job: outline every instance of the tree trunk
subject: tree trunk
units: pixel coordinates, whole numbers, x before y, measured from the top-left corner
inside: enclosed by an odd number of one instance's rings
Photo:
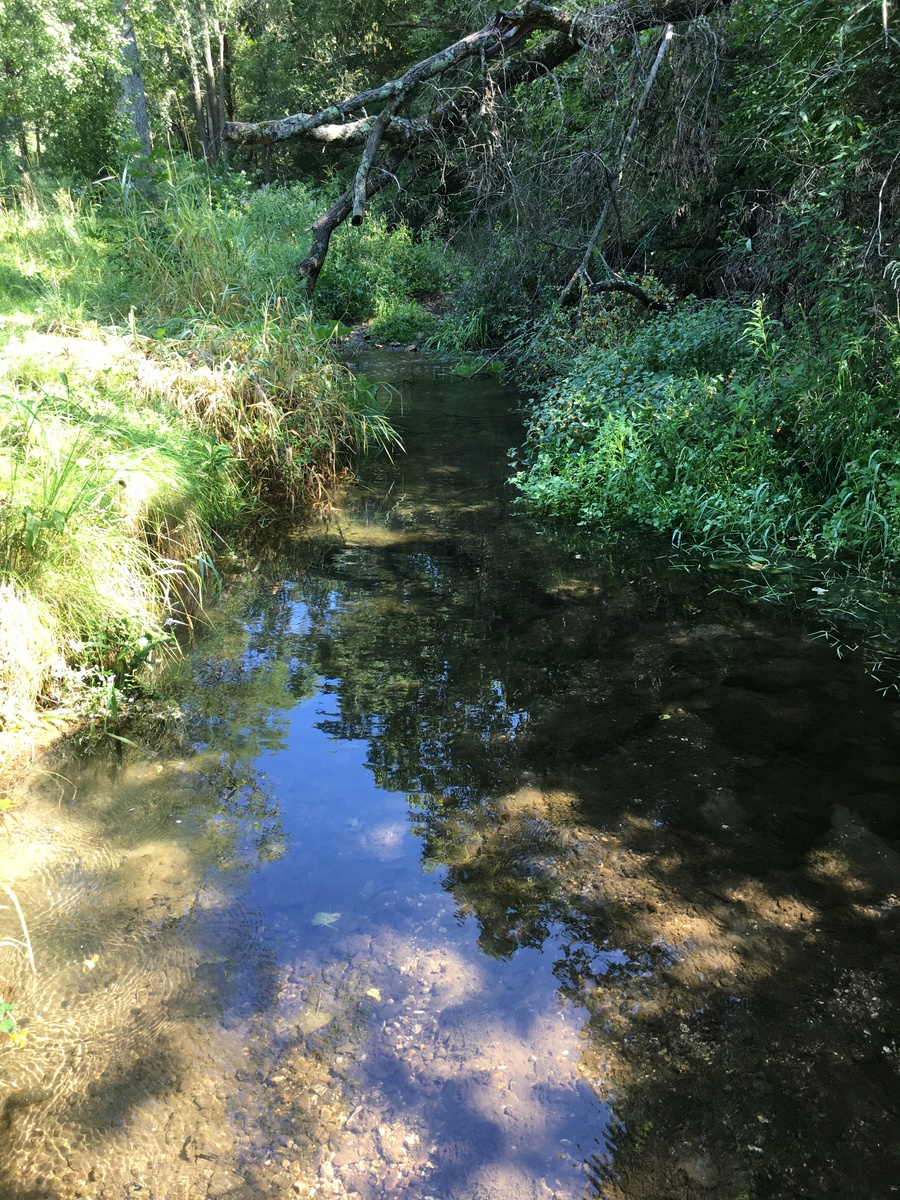
[[[192,149],[190,127],[187,115],[179,95],[175,92],[174,101],[178,116],[178,129],[185,154],[191,157]]]
[[[190,82],[190,99],[195,118],[198,138],[203,159],[208,161],[210,157],[210,146],[203,94],[197,67],[197,56],[189,16],[186,10],[181,10],[181,22],[186,54],[186,58]]]
[[[220,38],[221,91],[224,98],[225,115],[223,124],[234,119],[234,102],[231,69],[231,50],[228,35],[222,31]]]
[[[204,67],[209,154],[211,161],[216,162],[220,155],[221,138],[223,119],[220,110],[220,99],[213,58],[209,14],[205,0],[200,0],[201,28]]]
[[[230,68],[227,38],[221,26],[218,15],[215,11],[213,15],[214,30],[216,37],[217,61],[218,116],[219,146],[222,159],[227,165],[230,149],[229,145],[221,136],[227,121],[231,119],[232,111]]]
[[[121,29],[123,63],[126,69],[121,79],[120,113],[128,131],[128,140],[134,140],[140,147],[140,158],[147,164],[151,151],[151,140],[146,95],[141,68],[140,57],[134,27],[127,13],[127,0],[118,0],[118,10]]]

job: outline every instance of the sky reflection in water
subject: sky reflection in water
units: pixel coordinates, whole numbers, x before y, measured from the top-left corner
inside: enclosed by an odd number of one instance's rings
[[[510,510],[505,450],[521,437],[511,394],[493,383],[457,381],[407,357],[383,356],[365,367],[402,385],[406,458],[371,463],[327,527],[260,552],[255,571],[231,581],[214,630],[197,649],[184,698],[187,746],[177,758],[161,734],[155,760],[127,751],[116,768],[86,764],[77,802],[98,828],[79,869],[48,866],[49,891],[70,922],[36,922],[58,949],[59,971],[43,981],[46,1043],[17,1084],[53,1078],[58,1092],[11,1124],[12,1200],[119,1195],[127,1177],[154,1197],[318,1195],[486,1200],[602,1195],[613,1200],[890,1195],[900,1174],[894,1135],[898,1097],[898,736],[892,712],[852,663],[841,663],[782,618],[754,614],[695,574],[669,570],[654,557],[553,539]],[[79,1108],[57,1049],[75,1029],[95,1058],[71,1078],[94,1099]],[[91,938],[106,943],[96,972],[79,963]],[[133,931],[118,934],[125,895],[132,897]],[[84,1039],[85,1014],[97,1010],[106,1024]],[[85,882],[101,839],[110,858]]]

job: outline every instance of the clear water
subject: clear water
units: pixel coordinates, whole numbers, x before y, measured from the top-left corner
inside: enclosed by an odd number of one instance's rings
[[[802,630],[711,591],[709,580],[639,555],[554,540],[510,509],[505,451],[521,437],[512,394],[495,384],[449,378],[412,356],[370,355],[364,369],[400,388],[406,457],[372,463],[329,525],[268,542],[227,583],[225,598],[182,675],[180,709],[132,722],[125,742],[86,759],[73,749],[51,765],[7,828],[6,861],[29,922],[40,973],[31,981],[16,951],[0,948],[0,978],[29,1027],[29,1047],[0,1056],[0,1196],[13,1200],[312,1196],[454,1200],[727,1197],[888,1197],[900,1189],[897,1137],[900,732],[894,714],[853,662],[841,662]]]

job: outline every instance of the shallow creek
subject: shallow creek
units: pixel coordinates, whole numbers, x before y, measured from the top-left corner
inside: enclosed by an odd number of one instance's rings
[[[513,395],[496,384],[450,379],[420,358],[372,354],[364,370],[401,389],[396,414],[409,453],[371,463],[328,526],[292,534],[227,579],[222,602],[182,672],[180,709],[131,724],[123,741],[88,758],[65,750],[37,772],[27,802],[5,821],[0,856],[28,919],[39,971],[32,980],[16,950],[0,946],[0,982],[30,1032],[26,1049],[0,1049],[0,1198],[12,1200],[334,1197],[475,1200],[887,1197],[900,1193],[898,996],[900,719],[860,670],[775,612],[756,612],[697,575],[659,562],[612,560],[544,534],[511,508],[506,453],[521,437]],[[14,914],[0,910],[0,937],[16,934]]]

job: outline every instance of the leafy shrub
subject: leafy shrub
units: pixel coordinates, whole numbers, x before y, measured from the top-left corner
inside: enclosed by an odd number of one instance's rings
[[[452,268],[452,262],[443,247],[426,231],[416,240],[407,226],[390,227],[385,216],[370,213],[361,229],[342,227],[334,236],[328,258],[317,285],[315,296],[315,310],[341,320],[356,321],[385,316],[392,310],[442,290],[448,284]],[[412,330],[408,320],[409,332],[395,340],[421,335],[421,329]]]
[[[532,406],[524,468],[515,476],[525,501],[545,512],[614,534],[634,522],[696,545],[741,545],[768,552],[784,549],[816,554],[896,555],[900,549],[900,441],[891,421],[900,391],[894,360],[867,361],[860,351],[865,343],[821,335],[814,342],[806,325],[786,332],[757,305],[750,310],[714,303],[694,304],[673,316],[658,315],[632,325],[618,347],[604,338],[578,353],[563,379]]]
[[[392,302],[380,304],[377,314],[369,327],[370,333],[380,340],[390,342],[408,342],[428,336],[437,324],[437,318],[416,301]]]

